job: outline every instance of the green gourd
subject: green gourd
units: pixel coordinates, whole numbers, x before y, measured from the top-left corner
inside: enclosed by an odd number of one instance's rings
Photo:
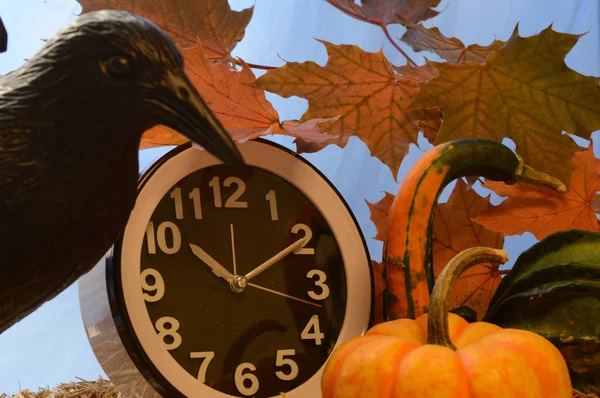
[[[519,256],[510,272],[503,278],[492,299],[483,320],[505,328],[515,328],[528,330],[543,336],[554,344],[561,352],[566,360],[574,387],[585,392],[588,386],[600,386],[600,233],[578,230],[567,230],[552,234],[525,251]]]

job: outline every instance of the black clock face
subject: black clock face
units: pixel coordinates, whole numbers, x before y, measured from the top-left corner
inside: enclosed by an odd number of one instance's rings
[[[285,180],[260,168],[250,167],[243,171],[232,171],[223,164],[196,171],[181,180],[161,199],[148,224],[141,255],[141,283],[146,307],[157,334],[172,357],[191,375],[217,391],[236,396],[272,397],[301,385],[316,373],[330,355],[341,331],[346,309],[346,277],[340,250],[330,227],[320,212],[304,194]]]

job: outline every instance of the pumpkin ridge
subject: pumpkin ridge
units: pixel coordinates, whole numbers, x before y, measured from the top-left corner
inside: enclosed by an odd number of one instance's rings
[[[469,389],[467,375],[459,360],[450,348],[442,346],[426,344],[422,345],[405,356],[397,371],[397,384],[392,397],[408,397],[439,396],[441,392],[445,398],[466,398],[465,391]]]
[[[347,341],[335,349],[336,353],[336,356],[331,358],[327,363],[327,367],[331,369],[330,374],[332,379],[325,383],[325,378],[322,378],[321,383],[323,398],[330,397],[334,397],[333,392],[329,392],[329,386],[336,386],[341,375],[340,369],[341,370],[347,358],[352,354],[353,350],[362,345],[369,343],[369,339],[354,339]]]
[[[484,337],[476,343],[464,347],[456,352],[466,371],[472,392],[474,397],[499,398],[554,398],[550,396],[535,394],[536,389],[541,393],[536,373],[527,366],[528,362],[520,353],[514,350],[486,343]],[[535,385],[530,385],[533,380]]]
[[[531,337],[537,335],[528,331],[516,329],[502,329],[501,332],[493,333],[483,337],[480,341],[481,344],[487,344],[498,345],[514,352],[525,359],[536,375],[536,379],[543,398],[550,398],[554,397],[557,391],[571,390],[571,386],[569,378],[563,376],[568,374],[568,370],[561,354],[555,346],[545,339],[536,339],[536,344],[531,344]],[[556,368],[550,369],[551,365],[556,365]]]

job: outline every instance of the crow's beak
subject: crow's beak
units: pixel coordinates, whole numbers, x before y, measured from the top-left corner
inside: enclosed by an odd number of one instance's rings
[[[6,29],[3,23],[1,17],[0,20],[0,53],[5,52],[7,49],[7,45],[8,37]]]
[[[146,100],[152,104],[153,111],[158,113],[159,123],[175,129],[228,165],[236,167],[241,167],[245,165],[242,155],[228,133],[209,108],[186,75],[182,73],[170,73],[166,80],[166,86],[161,89],[160,99],[154,98]]]

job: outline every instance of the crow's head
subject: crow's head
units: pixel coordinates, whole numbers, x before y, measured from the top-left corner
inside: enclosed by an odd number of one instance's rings
[[[125,11],[103,10],[84,14],[56,34],[22,69],[18,74],[38,90],[43,86],[51,87],[56,97],[48,102],[71,107],[74,113],[82,102],[97,108],[89,111],[118,113],[125,123],[136,123],[145,129],[157,124],[165,125],[178,131],[203,147],[224,162],[234,165],[243,165],[242,156],[226,131],[212,113],[185,73],[182,56],[170,38],[158,27],[147,19]]]

